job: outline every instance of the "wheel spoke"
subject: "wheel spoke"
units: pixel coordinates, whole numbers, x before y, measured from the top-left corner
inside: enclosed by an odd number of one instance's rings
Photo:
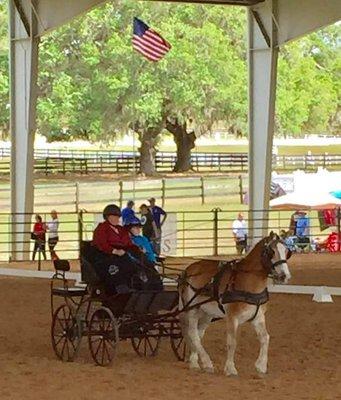
[[[57,335],[54,336],[56,337],[60,336],[59,337],[58,341],[55,341],[55,346],[57,346],[65,336],[62,334],[61,336]]]
[[[62,359],[64,359],[64,355],[65,347],[67,340],[66,336],[65,339],[66,340],[64,340],[62,349],[61,353]]]
[[[154,352],[154,349],[152,345],[149,337],[147,335],[146,338],[146,342],[147,342],[152,353]]]
[[[93,354],[95,354],[95,358],[96,358],[100,348],[103,341],[102,337],[95,353]]]

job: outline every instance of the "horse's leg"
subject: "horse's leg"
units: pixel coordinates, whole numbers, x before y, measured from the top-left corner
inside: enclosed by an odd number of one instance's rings
[[[179,314],[179,320],[181,328],[181,332],[184,339],[188,348],[188,353],[190,354],[192,351],[193,346],[192,345],[191,340],[188,333],[189,327],[189,323],[188,312],[183,312]],[[186,357],[185,361],[189,361],[189,358]],[[198,363],[198,369],[200,368]]]
[[[199,331],[198,327],[199,315],[199,310],[193,310],[189,312],[189,328],[188,332],[194,351],[192,350],[190,357],[190,368],[198,368],[198,354],[202,364],[203,369],[207,372],[213,373],[214,369],[213,364],[209,356],[202,345]]]
[[[260,350],[259,355],[256,361],[255,365],[257,372],[265,374],[267,371],[268,353],[269,341],[270,337],[267,331],[266,327],[265,318],[265,314],[263,308],[261,307],[256,318],[252,322],[256,332],[260,343]]]
[[[237,342],[237,332],[239,324],[238,319],[232,316],[228,316],[226,320],[227,324],[227,358],[224,370],[224,373],[229,376],[234,375],[238,375],[238,372],[235,367],[234,359]]]
[[[210,324],[212,320],[212,317],[208,314],[204,312],[203,313],[200,317],[198,323],[198,329],[200,338],[201,340],[204,336],[205,332],[207,328]]]

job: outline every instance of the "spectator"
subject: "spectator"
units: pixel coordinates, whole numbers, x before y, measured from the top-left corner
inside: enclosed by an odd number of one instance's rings
[[[48,237],[48,243],[51,256],[51,259],[54,260],[58,259],[58,257],[54,249],[59,240],[58,232],[59,224],[58,216],[56,210],[51,210],[51,214],[50,214],[52,219],[51,221],[47,223]]]
[[[309,245],[310,241],[309,234],[309,219],[304,211],[299,211],[298,213],[298,217],[296,223],[296,235],[297,239],[296,244],[297,248],[302,250],[306,249]]]
[[[297,210],[291,215],[289,227],[289,231],[291,236],[296,236],[296,228],[297,220],[299,216],[299,211]]]
[[[33,228],[32,238],[34,239],[34,248],[32,256],[32,260],[34,261],[35,260],[35,256],[37,251],[42,252],[44,258],[46,261],[46,252],[45,248],[46,234],[46,227],[44,223],[42,221],[42,217],[36,213],[35,217],[35,221],[36,221]]]
[[[162,226],[164,223],[167,217],[167,213],[160,207],[156,205],[156,199],[152,197],[147,200],[148,201],[150,205],[150,209],[152,213],[156,226],[158,232],[157,237],[158,235],[158,239],[155,240],[154,245],[154,249],[157,255],[159,255],[161,251]]]
[[[154,242],[158,237],[158,230],[152,214],[149,208],[146,204],[142,204],[140,207],[141,217],[142,231],[143,235],[147,237],[154,246]]]
[[[304,211],[299,211],[298,213],[298,217],[296,223],[296,236],[299,237],[308,237],[309,235],[309,219]]]
[[[244,250],[246,253],[247,245],[247,226],[242,213],[239,213],[236,220],[233,222],[232,227],[232,231],[236,247],[237,253],[238,255],[242,254]]]
[[[133,209],[135,204],[134,201],[130,200],[129,200],[126,207],[122,209],[122,224],[125,225],[127,224],[127,221],[132,219],[136,217]]]

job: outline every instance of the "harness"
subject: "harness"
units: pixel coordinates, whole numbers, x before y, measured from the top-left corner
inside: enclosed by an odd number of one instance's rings
[[[255,313],[249,320],[250,321],[256,318],[260,306],[269,300],[268,292],[266,288],[260,293],[253,293],[234,289],[234,284],[238,269],[239,260],[230,260],[232,261],[220,262],[218,268],[219,268],[218,272],[214,275],[209,283],[200,288],[196,288],[188,282],[187,278],[194,276],[194,275],[187,276],[186,271],[179,277],[178,284],[180,285],[183,283],[190,287],[194,291],[194,295],[186,304],[182,298],[184,305],[181,312],[187,311],[186,312],[210,302],[216,302],[219,309],[224,315],[225,313],[224,304],[229,303],[242,302],[257,306]],[[219,296],[219,287],[224,274],[230,270],[231,275],[225,291]],[[209,297],[199,303],[193,304],[194,300],[200,295],[205,295]]]
[[[235,259],[235,260],[220,262],[218,268],[219,268],[218,272],[214,275],[209,283],[200,288],[195,287],[186,279],[195,276],[195,275],[188,276],[185,270],[178,279],[178,287],[183,284],[187,285],[193,290],[194,294],[190,300],[186,303],[182,300],[184,305],[181,312],[188,311],[192,309],[197,308],[209,302],[216,302],[220,311],[225,314],[224,304],[239,302],[245,303],[256,306],[256,310],[253,316],[248,321],[250,322],[254,320],[258,314],[260,306],[268,302],[269,300],[269,294],[266,287],[261,293],[252,293],[235,289],[235,280],[238,272],[247,272],[238,269],[240,260]],[[271,260],[274,254],[273,250],[268,243],[262,253],[262,260],[267,267],[270,276],[274,271],[276,266],[286,263],[287,260],[281,259],[273,263]],[[226,287],[222,294],[219,296],[219,288],[223,277],[226,272],[230,272],[230,278]],[[194,300],[200,295],[208,296],[208,298],[198,303],[193,304]],[[287,258],[291,256],[290,252]]]

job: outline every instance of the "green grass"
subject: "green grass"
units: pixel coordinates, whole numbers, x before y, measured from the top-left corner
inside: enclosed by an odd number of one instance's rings
[[[340,155],[341,153],[341,145],[330,145],[318,146],[312,145],[302,146],[298,146],[294,145],[296,146],[278,146],[278,149],[279,155],[304,155],[308,153],[309,150],[313,154],[322,154],[326,153],[331,154],[335,154]]]

